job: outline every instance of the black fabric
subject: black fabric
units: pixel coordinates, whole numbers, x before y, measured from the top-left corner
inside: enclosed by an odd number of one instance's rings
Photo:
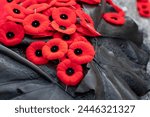
[[[56,70],[57,62],[55,61],[50,62],[46,65],[41,66],[37,66],[25,59],[25,51],[29,44],[34,41],[38,40],[33,40],[27,35],[21,44],[15,47],[7,48],[0,44],[0,99],[22,100],[45,100],[62,99],[71,100],[80,99],[84,100],[97,99],[97,100],[104,99],[143,99],[143,96],[149,92],[150,88],[150,76],[146,72],[146,66],[149,59],[149,54],[142,49],[142,36],[139,31],[138,27],[134,21],[128,17],[126,17],[126,23],[122,26],[118,26],[107,23],[103,18],[102,20],[102,14],[106,12],[113,11],[114,13],[114,9],[109,6],[104,0],[102,0],[102,4],[95,6],[83,5],[83,7],[87,13],[89,13],[94,20],[95,24],[95,28],[104,35],[96,38],[89,38],[89,40],[93,45],[95,49],[96,53],[94,60],[90,63],[83,66],[85,74],[84,78],[78,86],[74,87],[67,87],[58,80],[56,74]],[[49,40],[47,39],[43,39],[44,41]]]

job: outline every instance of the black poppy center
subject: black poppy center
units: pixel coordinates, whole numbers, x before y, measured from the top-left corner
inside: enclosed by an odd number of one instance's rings
[[[61,13],[60,18],[65,20],[69,18],[68,17],[66,14],[62,14]]]
[[[113,18],[111,19],[118,20],[118,18],[116,17],[111,17]]]
[[[36,50],[36,52],[35,53],[37,57],[41,57],[42,55],[42,50]]]
[[[69,67],[66,71],[66,74],[70,76],[74,74],[74,69],[70,68]]]
[[[14,0],[7,0],[8,3],[12,2]]]
[[[13,9],[13,12],[16,14],[20,14],[20,10],[16,9]]]
[[[77,55],[81,55],[82,54],[82,50],[78,48],[74,50],[74,53]]]
[[[63,34],[63,38],[62,36],[63,40],[70,40],[70,35],[65,34],[64,36]]]
[[[53,20],[52,16],[49,16],[49,20],[52,21],[53,21]]]
[[[8,39],[14,38],[15,34],[12,32],[7,32],[6,35]]]
[[[40,22],[36,20],[32,22],[32,26],[35,27],[39,27],[40,26]]]
[[[66,30],[66,28],[67,27],[63,26],[58,27],[63,30]]]
[[[53,46],[51,49],[52,52],[57,52],[59,49],[59,47],[57,46]]]

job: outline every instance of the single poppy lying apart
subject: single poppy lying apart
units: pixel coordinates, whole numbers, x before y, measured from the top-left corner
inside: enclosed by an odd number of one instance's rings
[[[139,13],[142,17],[150,17],[150,2],[146,1],[139,1],[138,3],[137,1],[137,6]]]
[[[68,50],[68,46],[66,42],[58,38],[54,38],[56,39],[53,39],[47,42],[43,48],[42,49],[43,56],[49,60],[56,60],[64,57]]]
[[[103,16],[104,20],[108,22],[109,23],[116,25],[123,25],[125,22],[125,14],[123,10],[116,5],[114,4],[112,0],[106,0],[106,2],[112,6],[115,10],[117,12],[109,12],[104,14]]]
[[[67,54],[69,58],[72,62],[74,62],[78,64],[84,64],[88,63],[93,60],[95,53],[93,46],[89,43],[82,41],[77,41],[79,42],[74,42],[74,43],[70,45],[68,52],[68,54]]]
[[[0,39],[2,43],[6,46],[13,46],[17,45],[21,43],[24,37],[24,30],[22,26],[13,22],[5,22],[4,24],[0,26]]]
[[[81,65],[74,63],[68,59],[67,59],[63,61],[57,66],[57,75],[61,82],[62,82],[68,86],[74,86],[78,84],[83,78],[83,70]]]
[[[48,60],[47,59],[43,57],[42,49],[45,44],[46,43],[42,41],[39,41],[31,43],[29,47],[28,47],[26,51],[26,55],[27,59],[35,64],[40,65],[47,64],[48,62]]]
[[[112,24],[119,25],[123,25],[125,22],[125,18],[117,13],[107,13],[103,15],[103,17],[106,21],[111,23]]]

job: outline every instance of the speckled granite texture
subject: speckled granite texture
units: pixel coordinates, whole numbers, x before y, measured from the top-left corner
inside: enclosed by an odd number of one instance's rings
[[[137,11],[136,4],[136,0],[112,0],[121,7],[126,13],[126,15],[132,17],[137,24],[138,24],[139,28],[139,30],[141,30],[143,32],[144,36],[144,44],[148,49],[150,52],[150,18],[148,19],[149,18],[144,18],[140,16],[139,15]],[[147,71],[150,75],[150,61],[147,67]]]
[[[127,16],[129,16],[134,19],[134,21],[138,24],[139,28],[139,30],[141,30],[143,32],[144,36],[144,46],[146,46],[150,54],[150,18],[144,18],[140,16],[139,15],[137,11],[136,4],[136,0],[112,0],[117,4],[125,11]],[[146,94],[148,95],[143,96],[143,99],[150,99],[150,93]],[[150,60],[149,63],[147,66],[147,73],[149,73],[150,75]]]

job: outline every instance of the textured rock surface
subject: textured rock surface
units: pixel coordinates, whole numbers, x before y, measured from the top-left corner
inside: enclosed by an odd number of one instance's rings
[[[112,0],[117,4],[122,8],[123,8],[126,13],[127,16],[129,16],[134,19],[134,20],[138,25],[140,30],[143,32],[144,36],[144,44],[147,48],[150,53],[150,18],[148,19],[149,18],[144,18],[140,16],[139,15],[137,11],[136,4],[136,0]],[[143,96],[143,99],[150,99],[150,93],[146,94],[148,95]],[[147,73],[149,73],[150,75],[150,60],[149,63],[147,66]]]

